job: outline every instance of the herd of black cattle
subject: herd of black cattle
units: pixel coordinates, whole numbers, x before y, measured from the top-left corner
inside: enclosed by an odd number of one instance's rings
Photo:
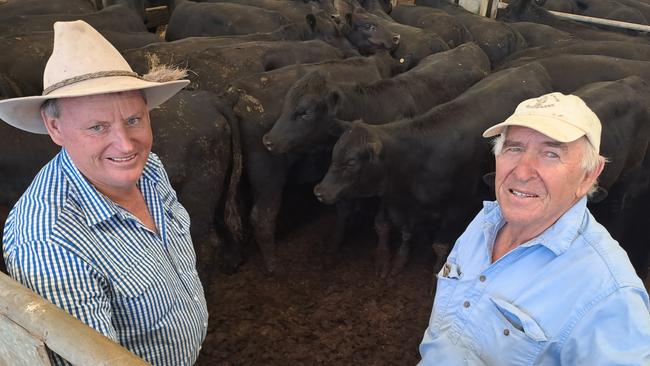
[[[99,4],[90,0],[0,0],[0,99],[42,93],[42,71],[52,48],[52,23],[57,20],[84,19],[111,41],[138,73],[144,74],[155,61],[187,68],[191,85],[167,103],[153,111],[154,151],[162,158],[179,198],[190,214],[200,273],[207,274],[215,265],[232,272],[241,261],[241,241],[255,240],[261,250],[266,271],[273,272],[283,269],[276,257],[275,230],[285,185],[298,182],[313,183],[315,196],[323,203],[337,205],[338,222],[324,248],[324,256],[333,256],[344,237],[345,226],[358,198],[378,200],[375,227],[378,238],[376,262],[379,275],[397,274],[407,262],[412,240],[426,227],[432,243],[452,244],[485,199],[493,199],[491,188],[494,159],[481,132],[506,118],[522,100],[553,91],[580,95],[603,122],[602,152],[609,160],[589,207],[629,254],[639,274],[645,278],[649,264],[650,142],[650,38],[644,34],[601,29],[560,19],[548,12],[544,5],[561,10],[599,11],[616,19],[643,23],[650,18],[650,0],[517,0],[512,0],[496,20],[475,15],[446,0],[421,0],[392,8],[388,0],[257,0],[169,1],[170,16],[164,41],[148,30],[142,0]],[[46,136],[27,134],[0,122],[0,206],[11,207],[40,168],[59,150]],[[391,239],[399,238],[396,250],[391,250]]]

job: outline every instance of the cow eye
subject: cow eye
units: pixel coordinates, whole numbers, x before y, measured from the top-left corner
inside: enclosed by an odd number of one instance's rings
[[[313,118],[313,114],[309,111],[306,111],[300,115],[300,118],[303,120],[309,120]]]
[[[356,160],[358,159],[351,159],[347,161],[346,165],[349,167],[354,167],[356,166],[358,161]]]

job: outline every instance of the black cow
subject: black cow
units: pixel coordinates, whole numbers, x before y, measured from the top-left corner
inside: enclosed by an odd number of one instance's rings
[[[612,235],[628,253],[631,261],[641,278],[646,278],[649,263],[647,262],[650,251],[647,240],[649,234],[647,215],[641,214],[645,221],[641,227],[637,217],[641,213],[633,206],[638,202],[643,200],[650,190],[648,183],[650,171],[643,161],[650,155],[648,148],[650,141],[650,109],[647,102],[650,91],[648,83],[634,76],[617,81],[603,82],[590,84],[573,93],[580,96],[599,118],[603,127],[601,141],[601,154],[609,159],[599,179],[599,186],[607,191],[607,196],[602,202],[590,203],[590,208],[599,222],[606,226]],[[639,238],[640,233],[646,234]]]
[[[25,35],[6,37],[0,38],[0,60],[0,69],[4,77],[0,76],[0,85],[5,84],[5,88],[0,89],[7,89],[11,92],[0,92],[0,96],[9,97],[14,97],[40,94],[43,90],[42,75],[38,70],[44,70],[46,62],[52,52],[54,34],[51,30],[47,32],[37,32]],[[101,34],[119,50],[136,47],[140,47],[146,44],[160,40],[155,34],[144,32],[121,32],[100,30]]]
[[[268,150],[274,153],[303,153],[307,151],[330,151],[341,132],[338,124],[337,119],[351,120],[361,118],[371,123],[385,123],[404,117],[411,117],[422,113],[434,106],[452,99],[489,73],[490,63],[483,51],[472,42],[452,50],[431,55],[421,61],[417,67],[390,79],[385,79],[369,84],[336,83],[332,82],[319,72],[313,72],[300,79],[287,93],[281,115],[270,131],[264,136],[263,141]],[[337,206],[337,222],[334,234],[326,248],[328,256],[335,254],[343,239],[345,229],[350,213],[347,206]]]
[[[215,94],[203,91],[183,91],[161,106],[151,111],[154,140],[153,151],[160,156],[179,199],[191,216],[191,231],[196,250],[200,274],[205,281],[216,265],[229,272],[239,263],[238,247],[229,246],[230,231],[237,229],[221,215],[227,202],[225,192],[232,163],[230,126],[223,114],[229,115],[228,110],[220,105]],[[0,175],[0,206],[12,207],[37,173],[61,148],[50,142],[49,136],[27,133],[0,121],[0,135],[4,141],[0,146]]]
[[[416,5],[427,6],[442,10],[455,17],[459,22],[465,26],[472,35],[475,41],[486,53],[493,64],[498,62],[507,56],[527,46],[523,37],[506,24],[498,21],[471,13],[459,6],[446,0],[416,0]]]
[[[538,47],[526,49],[518,52],[512,55],[496,68],[505,68],[519,65],[539,59],[561,55],[573,54],[578,55],[596,55],[620,58],[629,60],[646,61],[650,61],[650,45],[618,41],[574,41],[564,42],[559,45],[548,47]],[[598,71],[593,74],[600,74]]]
[[[356,46],[362,54],[367,54],[372,53],[373,48],[388,48],[384,47],[391,44],[384,39],[382,42],[373,41],[376,34],[381,34],[382,30],[393,34],[392,39],[392,45],[397,47],[393,52],[395,57],[399,59],[411,59],[414,66],[420,60],[428,55],[450,49],[449,47],[437,34],[418,28],[398,23],[394,21],[385,19],[370,13],[361,8],[355,8],[354,10],[344,15],[344,26],[343,31],[352,44]]]
[[[424,29],[436,34],[452,48],[456,47],[459,45],[473,40],[473,36],[464,25],[459,22],[455,17],[441,10],[429,7],[419,6],[399,5],[393,9],[390,16],[395,20],[400,23]]]
[[[366,123],[379,124],[416,116],[437,105],[451,100],[488,74],[490,70],[490,64],[484,52],[474,43],[468,43],[455,49],[431,55],[422,60],[415,68],[389,79],[384,79],[371,83],[351,83],[350,79],[342,83],[334,83],[319,72],[309,74],[300,79],[289,91],[285,99],[281,115],[270,131],[264,137],[263,141],[269,152],[280,153],[307,151],[321,145],[328,146],[327,141],[331,142],[331,146],[339,136],[337,124],[338,119],[349,121],[363,119]]]
[[[523,36],[528,47],[533,48],[531,47],[550,46],[559,45],[576,40],[575,36],[569,33],[544,24],[528,22],[514,22],[509,23],[510,27]],[[513,55],[524,51],[525,49],[513,53]]]
[[[270,32],[291,23],[278,12],[252,6],[230,3],[208,3],[188,1],[182,1],[177,4],[170,17],[165,36],[167,41],[172,41],[189,37],[227,35],[240,35],[261,32]]]
[[[387,53],[370,57],[358,57],[312,64],[289,66],[272,71],[253,75],[237,80],[228,90],[226,96],[231,100],[233,109],[239,120],[241,135],[245,171],[252,195],[252,205],[250,215],[254,235],[263,255],[266,270],[271,273],[279,269],[275,252],[275,227],[284,189],[290,171],[305,182],[318,180],[322,177],[309,174],[314,171],[319,174],[320,170],[315,164],[327,165],[327,156],[317,157],[313,162],[296,167],[296,157],[291,155],[283,156],[274,156],[262,145],[262,137],[273,125],[280,115],[282,106],[281,102],[290,87],[303,75],[312,71],[319,70],[335,81],[354,79],[369,82],[391,76],[396,62]]]
[[[498,17],[498,19],[509,21],[524,21],[545,24],[566,32],[570,33],[584,40],[612,40],[636,42],[647,43],[649,38],[642,36],[637,37],[625,34],[602,30],[586,24],[561,19],[550,13],[544,8],[536,4],[534,0],[510,0],[508,6]]]
[[[191,81],[189,89],[201,89],[222,92],[236,79],[256,73],[270,71],[284,66],[305,63],[309,63],[344,58],[344,53],[338,49],[320,40],[304,41],[296,41],[250,42],[222,47],[220,41],[211,37],[193,37],[172,42],[166,42],[151,44],[142,48],[129,50],[124,53],[125,57],[136,72],[143,73],[148,70],[148,58],[152,55],[156,55],[163,64],[172,64],[181,65],[190,70],[189,77]]]
[[[39,0],[12,0],[0,5],[0,20],[2,21],[19,16],[26,15],[51,14],[81,14],[93,12],[97,10],[92,2],[88,0],[51,0],[47,1]]]
[[[559,91],[565,93],[570,93],[579,88],[585,85],[593,82],[618,80],[629,76],[638,76],[645,80],[650,82],[650,62],[622,59],[613,57],[594,55],[578,55],[566,54],[545,58],[538,59],[534,62],[541,64],[545,69],[552,80],[555,91]]]
[[[383,200],[387,214],[386,221],[378,220],[376,226],[379,237],[377,259],[384,275],[388,272],[390,222],[400,227],[402,240],[392,265],[391,274],[399,273],[408,259],[413,231],[419,225],[424,224],[430,227],[433,222],[440,221],[436,241],[450,244],[479,209],[480,200],[487,192],[480,193],[482,174],[493,169],[493,159],[490,155],[490,145],[481,135],[486,128],[505,119],[521,101],[552,91],[550,80],[541,65],[529,64],[518,68],[507,69],[490,75],[450,102],[442,104],[415,118],[382,125],[371,125],[360,122],[353,123],[349,131],[343,134],[335,145],[330,166],[326,176],[313,190],[318,199],[326,204],[345,198],[380,196]]]
[[[55,21],[63,21],[84,20],[99,31],[104,30],[111,30],[121,32],[148,32],[142,20],[133,10],[123,5],[114,5],[96,12],[83,14],[54,14],[32,15],[22,15],[6,19],[0,22],[0,32],[3,36],[18,35],[23,35],[38,31],[52,31]]]

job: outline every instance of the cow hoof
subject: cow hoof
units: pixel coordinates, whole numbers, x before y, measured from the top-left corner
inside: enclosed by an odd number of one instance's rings
[[[388,249],[381,248],[377,248],[376,252],[375,263],[375,271],[378,276],[382,278],[386,278],[390,269],[390,254]]]

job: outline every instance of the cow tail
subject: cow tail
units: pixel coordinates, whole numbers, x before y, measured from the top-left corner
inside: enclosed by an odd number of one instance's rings
[[[231,153],[232,158],[231,173],[230,172],[224,211],[224,221],[231,237],[235,243],[243,243],[244,238],[241,207],[239,197],[239,192],[243,166],[243,161],[241,141],[241,133],[239,125],[239,120],[232,109],[232,104],[228,101],[225,103],[219,103],[219,108],[229,124],[231,131]]]

